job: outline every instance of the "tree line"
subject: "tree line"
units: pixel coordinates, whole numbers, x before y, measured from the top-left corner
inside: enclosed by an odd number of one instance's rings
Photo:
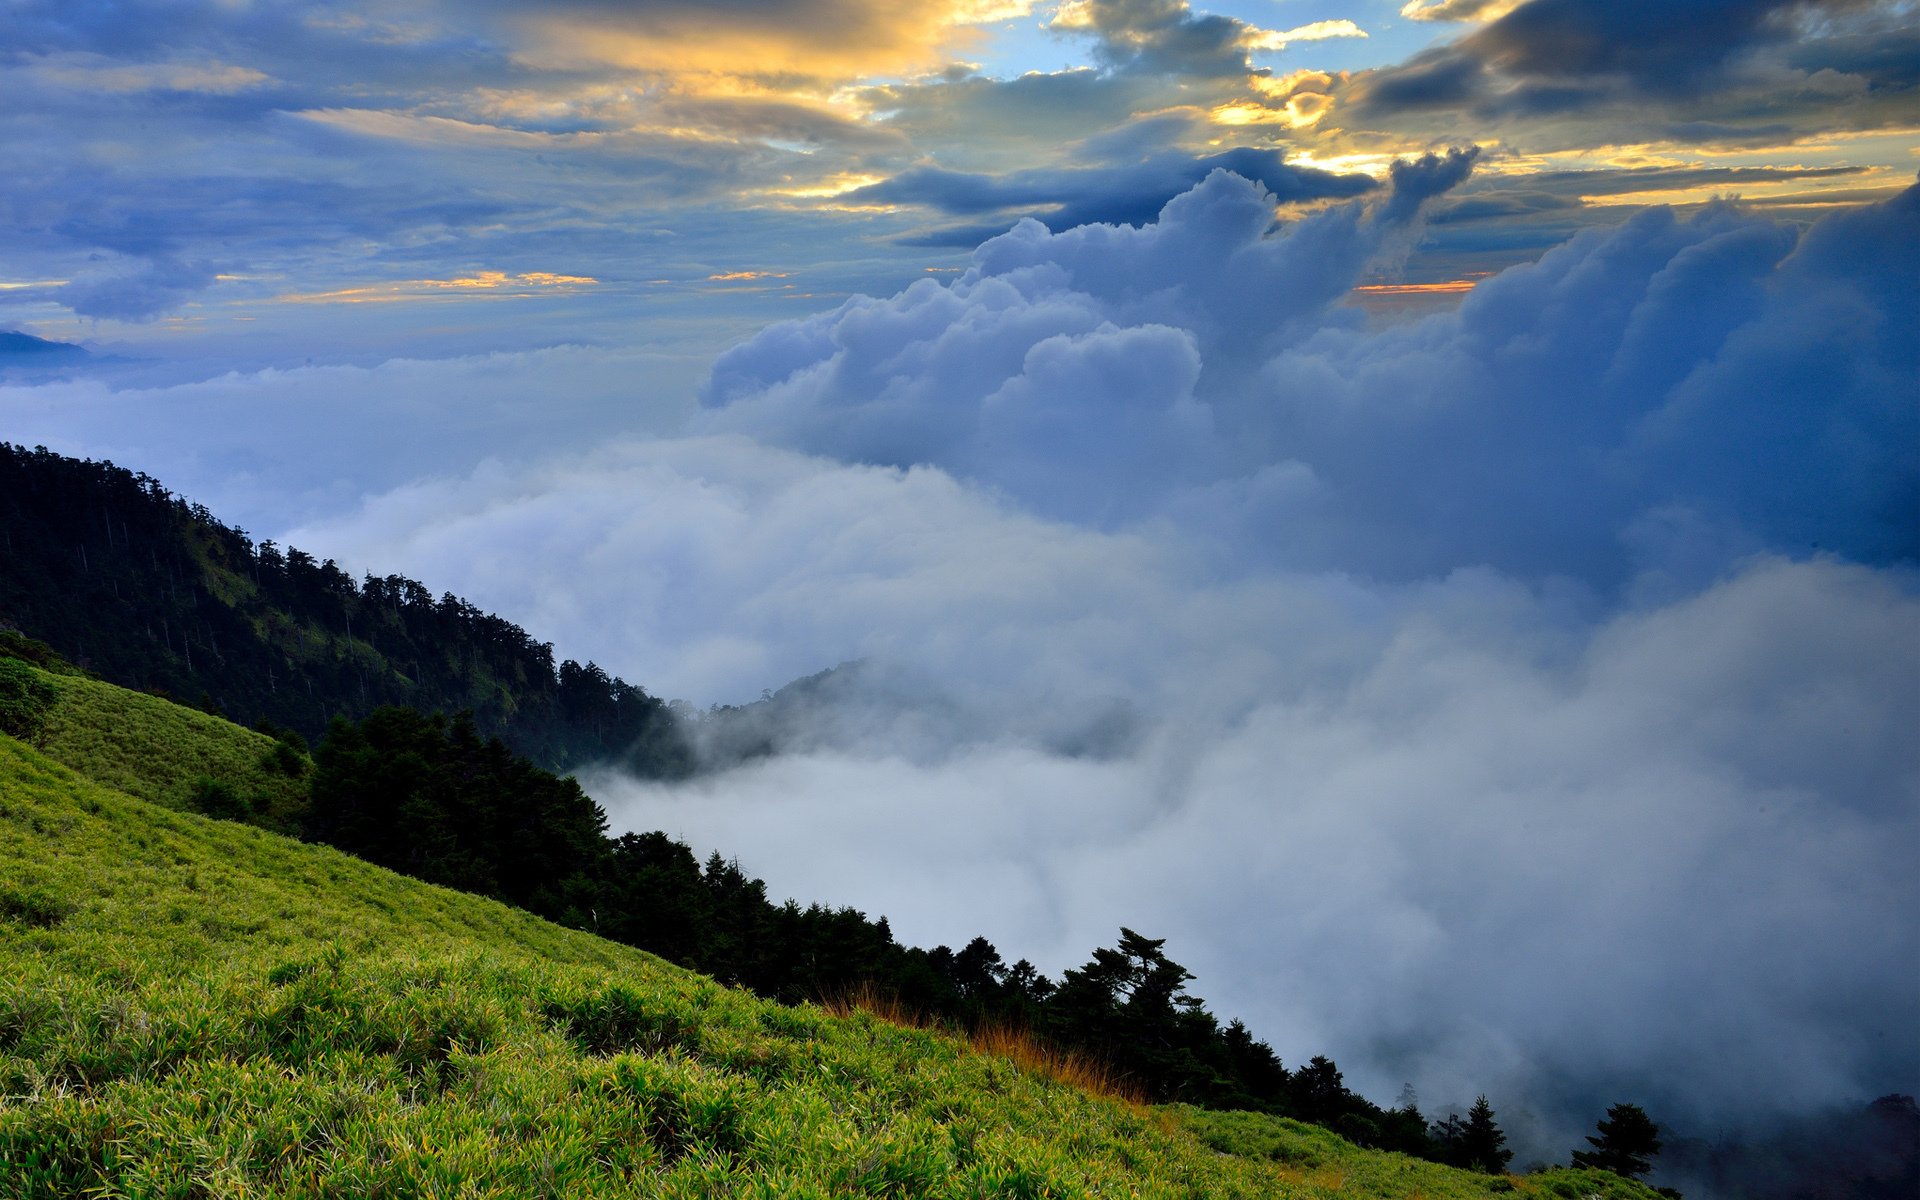
[[[472,713],[477,728],[542,766],[563,771],[592,762],[611,762],[645,778],[677,778],[695,767],[692,751],[667,703],[589,663],[555,660],[551,644],[539,642],[516,624],[398,574],[355,580],[331,560],[252,538],[150,478],[116,466],[0,442],[0,626],[27,630],[67,659],[105,680],[226,715],[246,726],[265,720],[317,742],[337,714],[359,719],[386,705]]]
[[[688,846],[658,831],[609,837],[606,815],[572,778],[546,772],[480,732],[471,718],[384,707],[359,722],[336,718],[314,755],[305,835],[417,878],[498,898],[556,921],[637,947],[786,1004],[876,993],[895,1007],[956,1028],[1016,1027],[1058,1047],[1100,1060],[1152,1101],[1267,1112],[1325,1126],[1357,1144],[1491,1173],[1504,1172],[1513,1156],[1484,1094],[1466,1113],[1430,1122],[1410,1097],[1385,1109],[1348,1088],[1336,1063],[1321,1055],[1291,1070],[1238,1020],[1223,1022],[1186,988],[1195,977],[1167,954],[1164,941],[1121,927],[1117,941],[1053,980],[1024,959],[1008,963],[989,939],[977,936],[960,949],[908,947],[895,939],[886,920],[853,909],[770,899],[765,884],[716,851],[701,862]],[[1657,1127],[1634,1105],[1614,1107],[1574,1163],[1638,1177],[1658,1150]]]

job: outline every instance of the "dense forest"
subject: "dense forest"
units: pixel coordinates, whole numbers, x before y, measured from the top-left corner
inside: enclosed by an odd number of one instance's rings
[[[545,767],[562,771],[590,762],[612,762],[646,777],[675,777],[692,769],[692,755],[667,704],[591,663],[555,662],[552,649],[513,623],[397,574],[355,580],[331,561],[253,538],[166,490],[157,480],[115,466],[0,443],[0,626],[24,629],[76,664],[105,680],[225,714],[245,726],[265,720],[318,741],[334,716],[361,718],[384,705],[471,714],[477,728]]]

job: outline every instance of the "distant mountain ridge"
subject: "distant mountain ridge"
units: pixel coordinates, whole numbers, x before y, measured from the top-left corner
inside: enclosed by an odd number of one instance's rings
[[[62,359],[79,360],[91,357],[88,351],[77,345],[44,339],[18,331],[0,330],[0,364],[12,359]]]
[[[385,704],[428,711],[472,711],[476,726],[543,767],[561,772],[592,762],[613,764],[645,778],[677,777],[693,770],[694,755],[667,703],[589,663],[555,662],[551,645],[447,592],[437,598],[421,583],[396,574],[355,581],[332,561],[252,538],[146,476],[115,466],[0,442],[0,628],[15,627],[105,680],[139,690],[155,691],[251,725],[267,721],[317,742],[334,716],[360,719]]]

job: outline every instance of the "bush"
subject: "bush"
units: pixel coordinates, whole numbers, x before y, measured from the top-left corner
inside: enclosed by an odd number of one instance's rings
[[[48,714],[59,699],[58,690],[44,675],[24,662],[10,657],[0,657],[0,731],[23,741],[35,742],[43,731]]]
[[[266,769],[271,770],[290,778],[298,778],[304,775],[309,767],[309,761],[301,751],[287,741],[277,740],[263,758],[261,765]]]
[[[0,629],[0,659],[10,658],[26,662],[54,674],[80,674],[77,670],[49,646],[11,629]]]
[[[240,820],[247,816],[251,807],[229,783],[209,777],[201,777],[194,782],[189,799],[190,806],[193,810],[214,818],[229,820]]]
[[[29,926],[48,927],[55,925],[73,913],[74,906],[41,888],[19,888],[0,886],[0,919],[18,922]]]

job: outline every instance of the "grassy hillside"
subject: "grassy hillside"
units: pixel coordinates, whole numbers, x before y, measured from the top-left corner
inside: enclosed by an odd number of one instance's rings
[[[901,1028],[870,1016],[773,1005],[633,951],[484,900],[411,881],[320,846],[151,804],[81,775],[40,750],[0,735],[0,1164],[0,1196],[472,1195],[477,1196],[1328,1196],[1653,1195],[1608,1176],[1572,1172],[1499,1180],[1351,1147],[1323,1131],[1267,1118],[1140,1107],[1092,1095],[938,1033]],[[240,731],[155,712],[171,733],[78,759],[159,796],[224,753],[201,742],[257,749]]]
[[[80,676],[42,674],[58,693],[36,745],[50,758],[95,781],[139,798],[172,808],[197,811],[204,807],[204,787],[209,780],[226,785],[248,820],[274,829],[292,830],[306,801],[303,777],[311,763],[269,737],[196,710]]]

